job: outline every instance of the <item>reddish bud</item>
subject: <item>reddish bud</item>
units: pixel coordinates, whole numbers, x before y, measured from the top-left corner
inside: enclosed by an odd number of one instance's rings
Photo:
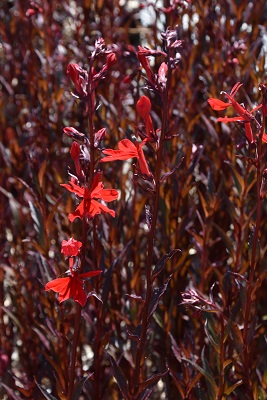
[[[145,120],[148,116],[151,110],[151,104],[150,99],[146,96],[141,96],[141,97],[138,101],[136,105],[136,109],[139,115]]]
[[[149,98],[146,96],[142,96],[138,101],[136,105],[136,109],[140,116],[144,119],[146,128],[146,133],[147,137],[153,140],[155,140],[154,130],[152,120],[150,116],[151,107],[151,103]]]
[[[250,143],[254,143],[255,141],[253,137],[252,129],[251,126],[250,122],[245,122],[245,133],[247,138]]]
[[[117,61],[115,53],[109,53],[107,56],[106,60],[107,68],[111,68],[116,62]]]
[[[86,90],[87,80],[86,82],[87,72],[84,70],[77,64],[72,63],[68,65],[67,70],[67,74],[69,75],[75,86],[76,92],[77,90],[78,95],[83,96],[87,94]]]
[[[97,148],[102,140],[105,138],[106,134],[106,130],[107,129],[103,128],[101,129],[95,133],[94,140],[94,147]]]
[[[71,156],[71,157],[75,163],[79,158],[80,152],[80,145],[78,143],[74,142],[73,141],[70,152]]]
[[[75,140],[82,141],[84,141],[85,135],[74,128],[72,127],[65,127],[63,130],[65,134]]]
[[[166,63],[164,61],[160,66],[158,72],[158,79],[159,83],[160,83],[165,86],[166,82],[166,76],[168,71],[168,67]]]

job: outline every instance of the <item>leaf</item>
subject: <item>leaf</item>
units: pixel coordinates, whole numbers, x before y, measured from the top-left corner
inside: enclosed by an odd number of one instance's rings
[[[144,299],[140,296],[133,294],[125,294],[126,297],[127,295],[127,297],[140,303],[143,304],[145,303]]]
[[[232,361],[231,359],[228,359],[224,361],[223,366],[223,370],[229,365],[233,362]]]
[[[182,355],[180,348],[179,348],[177,343],[171,333],[169,333],[169,338],[170,336],[172,347],[171,345],[174,354],[176,358],[179,363],[181,362],[181,353]]]
[[[173,372],[169,366],[169,372],[172,378],[175,385],[179,391],[180,394],[182,398],[185,398],[185,390],[183,386],[182,388],[181,381],[176,375],[174,371]],[[199,372],[200,377],[202,377],[202,376]]]
[[[47,234],[48,237],[50,234],[51,224],[56,211],[62,199],[63,195],[61,195],[57,201],[55,203],[52,208],[52,209],[49,214],[48,217],[45,222],[45,226]]]
[[[35,382],[37,386],[43,395],[44,395],[45,399],[50,400],[57,400],[56,398],[49,393],[35,380]]]
[[[4,383],[0,382],[0,386],[1,384],[3,388],[4,387],[11,398],[15,400],[22,400],[21,397],[20,397],[10,388],[6,385]],[[56,400],[55,398],[54,400]]]
[[[15,314],[10,311],[7,307],[3,306],[1,306],[1,308],[8,316],[19,329],[23,334],[24,330],[24,329],[19,320],[15,315]]]
[[[244,381],[240,380],[239,381],[227,389],[225,389],[224,394],[227,395],[231,394],[237,387],[243,384],[243,382]]]
[[[210,398],[215,399],[216,398],[216,394],[218,391],[217,386],[214,379],[212,371],[208,362],[205,357],[205,347],[203,347],[203,349],[201,353],[201,358],[204,369],[207,374],[211,377],[212,377],[212,381],[211,381],[205,377],[206,379],[206,383],[208,388],[209,396]]]
[[[90,373],[87,377],[82,378],[76,385],[74,391],[72,395],[72,400],[79,400],[81,392],[82,392],[83,387],[86,382],[93,374],[94,373]]]
[[[128,398],[127,386],[127,382],[125,377],[121,369],[117,363],[112,356],[108,353],[107,353],[111,364],[112,366],[114,376],[118,384],[120,390],[125,400],[129,399]]]
[[[146,223],[148,227],[148,228],[150,232],[151,227],[152,217],[152,215],[150,211],[148,206],[146,204],[145,206],[145,211]]]
[[[174,254],[175,254],[179,251],[182,251],[179,249],[175,249],[170,252],[170,253],[163,255],[157,263],[153,271],[152,279],[154,280],[159,273],[161,272],[165,265],[168,260],[172,258]]]
[[[209,323],[208,319],[206,319],[204,325],[204,329],[207,336],[210,342],[213,346],[219,355],[220,351],[220,346],[213,337],[211,333],[208,328],[209,328],[208,323]]]
[[[193,361],[186,358],[182,357],[182,360],[187,362],[194,366],[206,379],[211,384],[213,388],[217,390],[217,387],[214,379],[212,375],[210,375],[208,371],[205,370]],[[215,396],[211,398],[216,398],[216,396]]]
[[[235,259],[235,257],[233,249],[233,243],[230,237],[225,233],[223,229],[222,229],[215,223],[213,223],[214,228],[215,227],[223,241],[232,258]]]
[[[160,183],[164,182],[167,178],[173,174],[181,165],[184,159],[184,157],[182,157],[182,158],[178,164],[170,171],[164,174],[160,179]]]
[[[45,161],[43,162],[38,173],[38,179],[40,187],[43,191],[44,188],[43,187],[43,180],[44,176],[47,166],[47,160],[43,160]]]
[[[244,182],[243,178],[236,169],[229,161],[225,161],[225,162],[232,170],[235,183],[239,194],[241,195],[244,191]]]
[[[43,218],[41,213],[39,209],[30,201],[29,202],[30,212],[32,219],[34,223],[34,228],[38,236],[38,238],[41,244],[43,245],[44,243],[44,227]]]
[[[160,299],[166,290],[169,282],[172,276],[171,274],[165,283],[161,288],[155,288],[153,291],[149,306],[148,314],[148,318],[150,318],[152,316],[156,309],[158,305]]]
[[[153,375],[152,377],[144,381],[139,384],[139,388],[138,393],[141,393],[145,388],[146,390],[149,386],[153,385],[153,388],[155,385],[160,379],[168,373],[168,368],[166,371]]]

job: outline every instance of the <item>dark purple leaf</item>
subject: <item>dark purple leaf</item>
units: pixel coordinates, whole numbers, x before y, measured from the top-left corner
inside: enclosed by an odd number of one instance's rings
[[[179,249],[175,249],[170,252],[170,253],[163,255],[159,261],[157,263],[153,271],[153,280],[159,274],[164,267],[167,261],[172,258],[174,254],[175,254],[179,251],[182,251]]]
[[[117,382],[121,392],[125,400],[129,399],[128,398],[127,386],[127,382],[125,377],[121,369],[117,363],[112,356],[108,353],[108,355],[110,362],[112,366],[114,376]]]
[[[163,286],[159,288],[155,288],[153,291],[149,306],[149,310],[148,317],[150,318],[152,316],[156,309],[158,305],[160,299],[166,290],[169,282],[172,276],[171,274]]]

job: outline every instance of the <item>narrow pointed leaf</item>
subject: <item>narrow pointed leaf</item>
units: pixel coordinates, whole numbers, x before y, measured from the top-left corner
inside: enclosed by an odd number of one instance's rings
[[[57,400],[56,398],[49,393],[39,384],[37,383],[39,382],[35,381],[36,384],[39,389],[45,398],[45,399],[50,400]]]
[[[83,387],[86,382],[93,374],[94,373],[90,373],[87,377],[81,379],[76,385],[72,396],[72,400],[78,400],[80,399],[80,395],[82,391]]]
[[[127,382],[125,377],[121,369],[117,363],[112,356],[108,353],[108,355],[110,362],[112,366],[114,376],[118,384],[120,390],[125,400],[129,399],[128,398],[127,387]]]
[[[156,309],[158,305],[160,299],[166,290],[169,282],[172,276],[171,274],[163,286],[159,288],[155,288],[153,291],[153,292],[149,306],[149,310],[148,317],[150,318],[152,316]]]
[[[153,279],[161,272],[165,265],[168,260],[172,258],[174,254],[175,254],[179,251],[182,251],[179,249],[175,249],[170,252],[170,253],[163,255],[157,263],[153,271]]]

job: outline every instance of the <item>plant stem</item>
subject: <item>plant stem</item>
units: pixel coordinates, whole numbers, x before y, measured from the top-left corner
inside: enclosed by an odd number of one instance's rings
[[[171,69],[168,68],[166,87],[162,97],[163,102],[162,125],[161,133],[159,141],[159,145],[157,151],[157,158],[154,178],[155,180],[154,207],[148,240],[146,266],[146,293],[142,313],[142,321],[140,337],[137,344],[135,358],[135,367],[133,381],[133,394],[136,394],[139,388],[140,381],[141,365],[144,354],[147,337],[147,332],[150,320],[149,312],[149,308],[153,287],[152,274],[151,272],[153,263],[154,245],[159,208],[160,192],[160,182],[164,141],[167,132],[168,114],[168,95],[171,77]]]
[[[260,195],[261,181],[262,159],[262,138],[264,131],[265,121],[265,117],[263,115],[261,132],[260,132],[258,140],[257,153],[257,200],[256,219],[254,235],[253,240],[251,260],[249,279],[247,286],[246,305],[245,309],[244,326],[243,334],[244,354],[244,365],[245,377],[247,385],[251,390],[249,382],[250,370],[249,350],[250,346],[248,342],[248,334],[252,301],[252,294],[253,284],[257,262],[257,248],[259,237],[259,233],[261,220],[262,208],[262,200]]]
[[[70,371],[69,378],[68,393],[67,400],[71,400],[73,392],[75,375],[75,369],[77,352],[77,348],[79,336],[80,327],[81,311],[81,305],[78,303],[74,303],[76,304],[75,323],[74,330],[74,334],[72,343],[71,360]]]
[[[225,355],[224,342],[224,318],[221,314],[220,319],[221,324],[220,341],[220,371],[219,386],[219,390],[217,396],[217,400],[219,400],[223,398],[224,388],[224,369],[223,367]]]

